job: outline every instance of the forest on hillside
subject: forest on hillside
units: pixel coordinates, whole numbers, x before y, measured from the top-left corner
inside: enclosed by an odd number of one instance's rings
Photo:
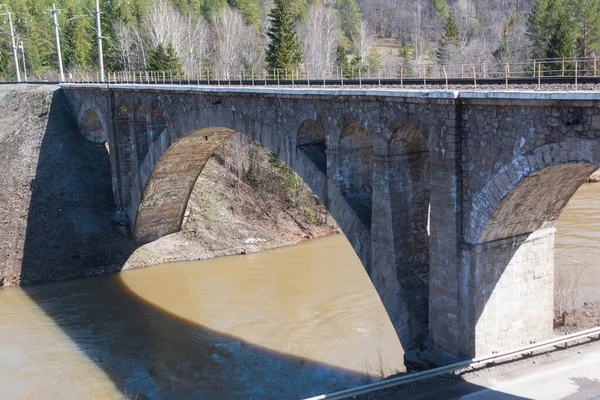
[[[175,69],[187,74],[209,69],[225,72],[247,69],[306,67],[325,72],[356,66],[360,67],[417,63],[469,63],[489,61],[503,62],[537,58],[595,57],[600,50],[600,1],[596,0],[100,0],[105,67],[107,71]],[[51,7],[53,0],[8,0],[8,8],[12,15],[17,43],[23,42],[28,75],[40,78],[58,68]],[[97,53],[94,0],[55,0],[65,72],[94,71],[97,64]],[[7,80],[14,79],[15,75],[7,16],[0,14],[0,76]]]

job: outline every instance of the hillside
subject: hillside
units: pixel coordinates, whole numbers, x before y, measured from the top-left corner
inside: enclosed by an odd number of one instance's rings
[[[337,229],[331,218],[326,216],[320,203],[308,192],[304,192],[302,203],[295,207],[290,205],[282,185],[267,185],[260,178],[252,185],[238,178],[223,154],[209,162],[190,200],[187,219],[183,231],[140,248],[129,238],[125,229],[112,220],[115,212],[112,196],[110,168],[105,146],[87,141],[80,135],[69,114],[62,96],[56,86],[24,85],[1,85],[0,94],[0,173],[0,286],[54,281],[113,272],[126,268],[141,267],[164,261],[207,258],[217,255],[234,254],[290,244],[309,238],[326,235]],[[270,176],[267,182],[278,182]]]

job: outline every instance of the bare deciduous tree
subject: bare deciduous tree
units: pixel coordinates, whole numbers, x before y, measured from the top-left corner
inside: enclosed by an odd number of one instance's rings
[[[300,28],[300,36],[303,43],[305,63],[307,67],[314,72],[310,73],[315,77],[324,75],[331,78],[335,67],[335,55],[337,46],[341,37],[341,31],[339,23],[332,8],[323,6],[319,3],[314,3],[309,8],[304,22]]]
[[[124,70],[132,70],[132,55],[135,42],[134,32],[135,28],[132,26],[121,21],[118,21],[114,27],[114,46],[116,50],[120,55],[120,61]]]
[[[208,53],[210,49],[210,41],[211,33],[208,25],[203,18],[199,17],[197,21],[193,21],[190,14],[185,20],[184,39],[184,46],[180,46],[180,55],[183,61],[184,72],[189,76],[193,74],[199,70],[203,59]]]
[[[355,49],[356,56],[359,60],[361,65],[365,64],[367,58],[374,41],[372,36],[370,30],[365,22],[361,21],[360,27],[356,32],[355,36],[353,35],[352,39]]]
[[[220,11],[213,14],[212,21],[215,37],[213,60],[213,67],[218,72],[219,76],[225,79],[238,77],[232,75],[243,70],[245,61],[251,64],[258,62],[257,57],[256,47],[260,42],[254,29],[244,24],[243,19],[240,13],[227,7],[223,7]]]
[[[164,46],[171,44],[179,56],[182,52],[182,47],[184,43],[185,31],[185,24],[181,16],[172,6],[167,0],[152,0],[150,7],[143,21],[143,27],[149,42],[152,48],[162,45]]]

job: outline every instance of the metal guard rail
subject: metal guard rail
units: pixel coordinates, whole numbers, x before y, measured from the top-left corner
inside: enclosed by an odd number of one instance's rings
[[[498,354],[485,357],[471,359],[421,372],[410,374],[365,385],[328,394],[318,395],[304,400],[330,400],[345,399],[352,396],[355,396],[422,380],[453,372],[457,370],[476,367],[482,364],[501,361],[508,358],[559,345],[566,344],[571,341],[584,339],[598,334],[598,340],[600,340],[600,327],[598,327],[556,338],[551,339]]]
[[[134,70],[107,73],[104,83],[150,84],[253,85],[272,84],[332,85],[331,80],[343,85],[350,81],[372,85],[383,82],[388,85],[390,80],[395,80],[402,86],[404,82],[414,85],[419,80],[425,88],[428,83],[448,86],[451,81],[462,80],[476,86],[478,81],[499,80],[495,84],[519,83],[514,79],[522,79],[528,82],[537,79],[538,84],[548,78],[570,78],[577,84],[580,78],[600,78],[600,66],[597,58],[582,58],[568,59],[551,59],[527,60],[515,62],[479,62],[455,64],[419,64],[407,63],[398,65],[364,66],[350,66],[342,68],[318,68],[308,65],[296,68],[284,69],[260,69],[246,68],[242,70],[199,68],[186,72],[171,70],[164,71]],[[66,82],[75,83],[99,83],[99,73],[76,71],[72,71],[67,74]]]

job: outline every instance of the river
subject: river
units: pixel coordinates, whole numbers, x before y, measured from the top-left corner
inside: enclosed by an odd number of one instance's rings
[[[402,370],[403,351],[376,293],[358,259],[343,235],[338,235],[290,247],[254,254],[187,263],[173,263],[96,278],[0,291],[0,398],[20,399],[93,398],[233,399],[298,398],[360,384]],[[558,271],[582,270],[580,302],[600,299],[600,248],[597,244],[600,234],[600,185],[583,185],[563,213],[557,225],[556,266]]]
[[[600,301],[600,183],[582,185],[569,202],[559,218],[556,227],[557,231],[555,245],[555,269],[557,276],[566,277],[567,284],[576,284],[579,288],[575,302],[577,306],[588,301]]]
[[[403,369],[403,351],[376,293],[358,259],[342,234],[296,246],[243,256],[227,257],[193,263],[173,263],[107,276],[33,287],[0,291],[0,396],[8,398],[111,398],[115,397],[203,399],[296,398],[360,384]]]

